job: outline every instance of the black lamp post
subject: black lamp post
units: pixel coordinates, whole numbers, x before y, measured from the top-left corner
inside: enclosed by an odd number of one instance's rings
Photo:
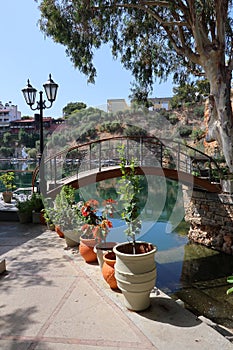
[[[28,79],[27,85],[22,91],[26,102],[30,107],[34,111],[39,109],[39,115],[40,137],[40,151],[39,155],[40,177],[40,189],[44,194],[46,190],[44,172],[44,167],[41,161],[44,148],[43,127],[43,110],[47,108],[51,108],[56,98],[58,88],[58,84],[53,81],[50,74],[47,82],[43,85],[47,98],[51,105],[46,106],[46,102],[43,98],[43,91],[39,91],[39,101],[36,102],[36,92],[38,91],[34,88],[33,88]],[[33,108],[33,106],[37,102],[37,106]]]

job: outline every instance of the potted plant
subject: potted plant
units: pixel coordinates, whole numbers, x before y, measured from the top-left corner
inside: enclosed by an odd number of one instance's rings
[[[97,213],[99,205],[98,201],[94,199],[90,199],[87,201],[78,203],[79,214],[80,218],[83,223],[81,229],[83,233],[80,238],[80,245],[79,250],[86,262],[93,262],[97,260],[97,252],[95,248],[97,244],[102,242],[106,242],[106,238],[110,228],[112,227],[112,222],[108,219],[108,215],[112,215],[113,209],[113,201],[110,199],[105,201],[105,207],[101,214]]]
[[[53,223],[54,225],[55,230],[59,236],[59,237],[64,238],[64,233],[61,228],[62,224],[64,221],[62,216],[64,207],[69,205],[73,200],[73,190],[72,193],[72,197],[71,194],[71,187],[69,186],[63,186],[61,190],[57,195],[54,202],[50,200],[47,202],[46,200],[45,209],[45,210],[48,214],[48,216]]]
[[[112,249],[116,256],[115,271],[115,275],[118,287],[122,292],[124,297],[125,306],[129,309],[136,311],[140,311],[149,307],[150,303],[150,291],[154,288],[156,276],[156,268],[154,256],[157,248],[150,243],[138,241],[136,241],[136,235],[141,231],[141,221],[139,217],[140,213],[140,194],[142,189],[140,185],[140,177],[136,174],[135,165],[136,167],[136,162],[133,158],[127,168],[127,162],[124,156],[124,146],[119,150],[120,156],[120,164],[122,176],[120,181],[120,185],[118,192],[120,195],[120,200],[123,204],[122,217],[125,221],[127,225],[125,232],[129,241],[117,245]]]
[[[12,193],[13,189],[17,187],[15,186],[14,182],[15,180],[15,176],[14,172],[10,172],[12,171],[4,173],[0,176],[0,181],[1,181],[5,188],[5,191],[2,193],[4,202],[7,203],[11,203],[13,193],[12,195]]]
[[[54,221],[55,211],[53,202],[51,198],[45,198],[44,201],[44,208],[41,210],[43,214],[44,219],[48,229],[52,230],[53,231],[55,230],[55,226]]]
[[[34,192],[32,195],[31,199],[32,207],[32,222],[35,223],[44,224],[45,222],[43,213],[44,205],[42,195],[39,193]]]
[[[23,223],[28,223],[32,222],[32,203],[30,198],[27,199],[23,201],[17,201],[16,206],[18,210],[17,214],[19,219],[20,223],[25,224]]]
[[[73,187],[67,185],[62,188],[60,193],[56,196],[54,206],[52,209],[52,215],[51,219],[55,225],[55,229],[59,235],[65,237],[66,242],[68,247],[78,246],[79,244],[81,232],[81,225],[79,213],[77,209],[77,206],[75,202],[75,191]]]

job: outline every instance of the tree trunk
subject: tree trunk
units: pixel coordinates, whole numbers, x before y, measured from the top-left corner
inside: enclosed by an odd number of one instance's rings
[[[233,131],[232,114],[230,94],[231,88],[231,74],[229,74],[225,65],[221,65],[219,57],[215,54],[214,56],[206,60],[205,69],[207,78],[210,84],[209,109],[209,117],[207,122],[208,128],[206,140],[211,141],[216,140],[221,147],[227,164],[231,173],[233,170]]]

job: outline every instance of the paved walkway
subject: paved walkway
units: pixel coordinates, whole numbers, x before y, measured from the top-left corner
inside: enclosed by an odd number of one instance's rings
[[[86,264],[79,255],[77,250],[65,250],[65,241],[57,236],[56,232],[46,231],[45,226],[37,225],[23,225],[18,223],[0,222],[0,247],[1,259],[6,258],[7,272],[0,277],[0,348],[6,350],[91,350],[98,349],[119,350],[136,349],[179,350],[227,350],[233,349],[233,344],[211,326],[197,318],[161,292],[151,294],[152,306],[146,311],[138,313],[127,310],[123,305],[121,293],[114,292],[108,286],[103,279],[98,265]]]

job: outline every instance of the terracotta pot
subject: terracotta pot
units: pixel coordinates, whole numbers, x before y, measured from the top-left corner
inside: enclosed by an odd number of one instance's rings
[[[59,226],[55,225],[55,232],[60,236],[58,237],[64,238],[64,234],[61,230]]]
[[[104,261],[102,269],[102,273],[105,280],[109,285],[111,289],[116,289],[118,288],[117,283],[115,276],[115,270],[114,266],[116,262],[116,258],[115,253],[111,252],[107,252],[109,253],[104,254],[103,259]]]
[[[96,244],[96,240],[93,238],[85,238],[81,236],[80,239],[79,252],[80,254],[87,263],[96,262],[97,260],[97,256],[95,252],[94,253],[94,248]]]
[[[97,255],[98,262],[101,270],[102,271],[103,264],[104,262],[103,258],[104,254],[110,251],[112,251],[113,247],[118,243],[115,242],[101,242],[95,245],[97,246],[94,247],[94,251]]]
[[[13,196],[12,192],[8,192],[6,191],[2,193],[2,196],[5,203],[11,203],[12,198]]]
[[[32,222],[35,224],[44,224],[42,225],[46,224],[43,213],[41,212],[37,212],[33,211],[32,214]]]

